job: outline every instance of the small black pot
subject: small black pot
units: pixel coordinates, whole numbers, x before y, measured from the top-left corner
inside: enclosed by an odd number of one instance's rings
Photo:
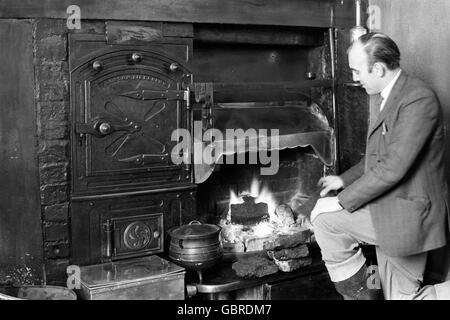
[[[220,235],[221,227],[211,224],[202,224],[197,221],[193,221],[188,224],[173,228],[168,231],[171,238],[169,250],[169,257],[183,267],[197,271],[201,283],[202,281],[202,271],[213,266],[221,260],[223,256],[223,251],[220,240]]]

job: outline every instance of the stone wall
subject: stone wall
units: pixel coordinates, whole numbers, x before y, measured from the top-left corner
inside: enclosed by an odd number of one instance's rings
[[[45,264],[47,284],[53,284],[65,281],[65,270],[69,262],[70,249],[69,234],[69,194],[70,168],[69,115],[70,111],[69,92],[69,73],[67,45],[68,39],[67,27],[64,20],[46,19],[36,19],[34,23],[34,54],[35,76],[35,91],[37,118],[38,153],[41,199],[41,208],[43,227]]]

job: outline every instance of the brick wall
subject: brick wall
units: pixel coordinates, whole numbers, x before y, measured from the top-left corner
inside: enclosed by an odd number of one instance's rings
[[[42,222],[44,241],[44,253],[47,284],[59,284],[65,281],[65,270],[69,262],[70,249],[69,234],[69,178],[70,167],[69,114],[70,110],[69,95],[69,72],[67,47],[67,29],[64,20],[46,19],[36,19],[34,23],[34,54],[35,76],[35,90],[37,118],[38,154],[40,181]]]

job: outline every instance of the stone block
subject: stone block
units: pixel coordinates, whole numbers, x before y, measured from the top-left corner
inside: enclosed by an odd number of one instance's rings
[[[44,246],[44,250],[46,258],[49,259],[68,258],[70,254],[70,246],[67,242],[65,243],[46,243]]]
[[[50,140],[67,139],[69,134],[69,123],[65,121],[48,121],[46,122],[41,124],[40,128],[38,128],[40,137],[46,140]]]
[[[35,20],[35,27],[36,25],[35,33],[35,37],[37,41],[55,35],[62,35],[68,32],[67,24],[65,19],[54,19],[44,18],[40,18]]]
[[[67,280],[67,268],[69,265],[69,259],[50,259],[46,261],[45,266],[46,276],[47,280],[47,284],[52,285],[61,285],[66,286]]]
[[[37,89],[36,93],[37,97],[37,101],[54,101],[69,100],[69,76],[68,63],[65,61],[49,61],[44,58],[38,58],[36,62],[36,77]]]
[[[38,116],[41,123],[45,123],[47,121],[67,121],[69,118],[70,109],[70,105],[68,101],[45,101],[43,102],[38,102]]]
[[[54,185],[45,185],[41,186],[40,191],[41,189],[41,204],[44,205],[50,205],[65,202],[69,201],[68,200],[68,185],[66,184],[56,184]]]
[[[64,203],[48,206],[44,208],[44,217],[45,221],[52,222],[67,222],[68,218],[69,204],[67,201],[66,203]]]
[[[278,268],[277,265],[266,257],[261,256],[257,255],[259,256],[254,256],[243,258],[232,264],[232,268],[236,273],[239,277],[248,278],[259,278],[268,275],[273,274],[278,272]]]
[[[294,214],[292,210],[289,206],[285,204],[280,204],[275,210],[275,215],[277,216],[278,222],[282,225],[289,227],[295,223],[295,219]]]
[[[303,258],[287,260],[279,260],[275,259],[273,260],[280,270],[284,272],[291,272],[303,267],[310,265],[312,262],[312,258],[310,257],[307,257]]]
[[[44,58],[40,58],[42,59],[38,59],[36,68],[37,72],[36,76],[38,81],[44,83],[52,83],[54,84],[64,82],[69,82],[69,74],[68,63],[64,61],[49,61]]]
[[[270,240],[272,238],[270,237],[257,237],[251,236],[253,237],[246,237],[244,241],[245,245],[245,251],[248,252],[260,251],[264,250],[264,244],[265,242]]]
[[[67,182],[68,176],[67,171],[67,167],[68,167],[67,163],[58,163],[56,164],[48,164],[42,167],[40,167],[40,178],[41,184],[45,185],[58,183],[62,183]]]
[[[58,82],[60,83],[55,83],[39,82],[38,87],[39,88],[38,93],[38,101],[54,101],[69,100],[69,83],[65,81]]]
[[[57,241],[64,241],[68,240],[69,236],[68,225],[65,223],[61,224],[53,223],[45,223],[44,228],[44,239],[46,242]]]
[[[307,257],[309,255],[309,251],[307,245],[303,244],[293,248],[287,248],[279,250],[274,251],[268,250],[270,251],[267,251],[268,256],[270,259],[274,259],[282,261],[301,258]]]
[[[290,233],[281,233],[272,238],[264,243],[264,250],[279,250],[285,248],[292,248],[305,243],[309,243],[310,241],[311,232],[310,229],[302,227],[296,227],[290,229]]]
[[[67,60],[67,39],[66,35],[52,35],[36,41],[36,57],[50,61],[60,61]]]
[[[39,162],[40,166],[50,163],[56,163],[65,162],[69,161],[69,157],[70,153],[69,148],[69,140],[57,140],[49,141],[41,140],[39,147],[38,153],[39,157]]]

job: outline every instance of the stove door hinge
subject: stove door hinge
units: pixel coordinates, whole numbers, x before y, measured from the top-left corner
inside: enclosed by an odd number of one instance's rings
[[[202,103],[201,112],[202,129],[205,131],[213,127],[213,116],[214,94],[214,83],[194,83],[194,87],[195,101],[197,103]]]
[[[186,101],[186,105],[187,109],[190,109],[191,107],[191,91],[189,86],[185,89],[187,90],[183,90],[184,94],[184,100]]]
[[[138,100],[154,100],[181,101],[185,101],[188,107],[190,104],[190,91],[189,87],[185,90],[167,90],[163,91],[153,90],[137,90],[124,93],[119,95],[126,97]]]

